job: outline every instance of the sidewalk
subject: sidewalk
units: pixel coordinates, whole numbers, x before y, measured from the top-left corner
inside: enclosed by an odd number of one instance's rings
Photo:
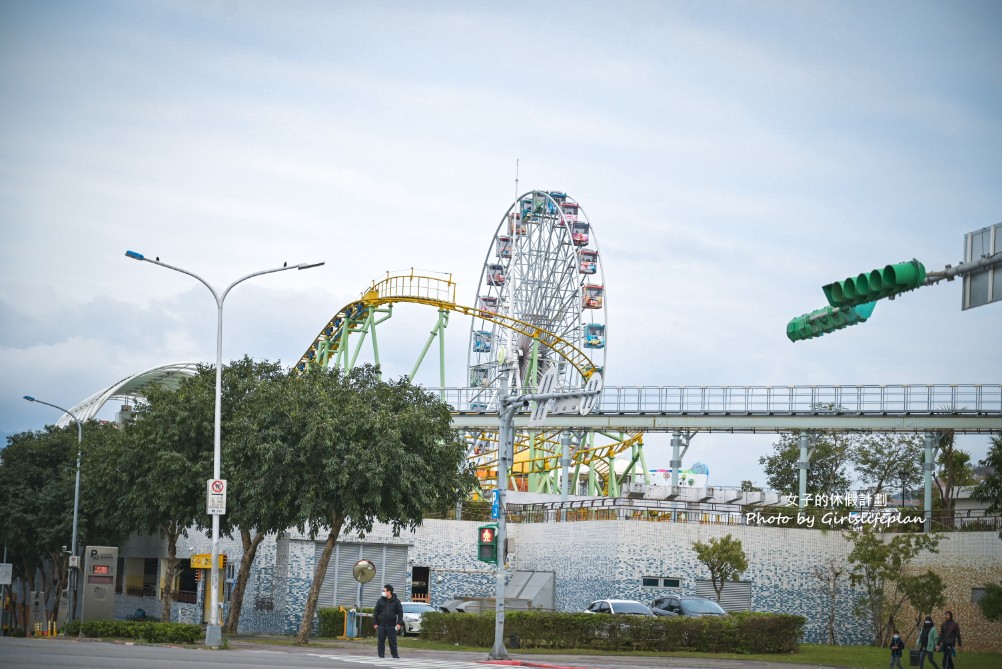
[[[406,658],[446,660],[484,663],[484,667],[533,667],[542,669],[740,669],[837,669],[837,665],[809,665],[757,660],[725,659],[662,656],[596,655],[570,655],[536,654],[508,649],[509,660],[487,660],[488,652],[428,650],[402,647],[401,652]],[[293,652],[314,652],[319,648],[336,653],[341,652],[353,655],[369,652],[376,656],[372,644],[364,642],[324,640],[313,641],[307,646],[275,646]],[[264,647],[270,637],[239,637],[229,639],[228,646],[233,650]],[[265,643],[258,642],[253,639],[263,639]]]

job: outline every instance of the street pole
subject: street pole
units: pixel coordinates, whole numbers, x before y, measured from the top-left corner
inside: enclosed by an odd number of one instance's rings
[[[214,425],[213,479],[221,479],[221,418],[223,306],[226,297],[235,286],[253,277],[293,269],[302,270],[322,266],[325,262],[293,265],[286,264],[281,267],[253,272],[234,281],[220,294],[204,279],[193,272],[146,257],[142,254],[128,250],[125,255],[136,260],[147,262],[191,276],[204,285],[214,297],[217,307],[216,366]],[[220,513],[212,513],[212,537],[210,593],[210,621],[206,629],[205,645],[212,647],[220,646],[222,641],[219,611],[219,585],[220,579],[219,558]]]
[[[508,475],[513,448],[512,429],[514,406],[508,402],[509,365],[503,363],[499,381],[498,405],[500,416],[500,429],[499,433],[497,486],[498,492],[498,513],[496,537],[497,545],[495,627],[495,638],[493,647],[488,657],[493,660],[507,660],[508,656],[504,641],[505,604],[504,600],[505,588],[505,579],[504,550],[506,538],[506,493],[508,485]]]
[[[31,396],[26,395],[22,397],[28,401],[49,406],[58,410],[72,417],[78,427],[78,447],[75,479],[71,547],[71,555],[77,558],[77,548],[79,505],[81,471],[82,451],[82,424],[78,417],[70,411],[53,404],[39,400]],[[67,620],[70,621],[75,620],[75,615],[77,604],[77,587],[79,566],[68,570],[70,594],[69,610]]]
[[[506,495],[508,486],[509,469],[513,462],[514,452],[514,435],[513,420],[516,407],[521,406],[527,407],[531,401],[547,403],[551,400],[564,400],[580,398],[582,415],[590,412],[601,391],[601,375],[595,375],[586,388],[567,392],[547,392],[509,396],[509,378],[513,364],[505,364],[502,355],[497,402],[500,420],[499,431],[497,487],[498,491],[498,514],[496,536],[497,545],[495,625],[495,638],[493,646],[488,656],[489,660],[505,660],[509,658],[504,642],[505,598]],[[539,420],[544,420],[547,412],[546,408],[542,409]],[[590,403],[585,398],[595,398]]]

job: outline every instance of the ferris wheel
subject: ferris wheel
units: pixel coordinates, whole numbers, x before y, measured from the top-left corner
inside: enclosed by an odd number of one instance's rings
[[[486,312],[505,316],[552,333],[586,354],[596,372],[605,373],[607,316],[605,280],[596,235],[582,206],[564,192],[533,190],[518,197],[503,215],[488,248],[478,286],[476,307]],[[542,374],[552,368],[556,369],[558,388],[568,389],[582,387],[587,379],[544,343],[486,318],[474,318],[471,327],[468,355],[469,385],[484,391],[472,395],[471,409],[487,409],[496,397],[501,361],[517,361],[516,372],[510,380],[514,388],[534,389]]]

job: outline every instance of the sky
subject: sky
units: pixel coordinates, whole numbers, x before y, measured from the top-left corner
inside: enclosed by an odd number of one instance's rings
[[[208,290],[189,277],[124,257],[128,248],[197,273],[219,289],[245,274],[283,264],[325,261],[323,268],[258,277],[232,290],[225,307],[224,361],[244,356],[294,364],[334,313],[386,272],[412,268],[453,274],[460,303],[471,304],[498,221],[519,192],[562,189],[585,207],[602,254],[608,311],[607,386],[1002,383],[1002,303],[961,311],[961,281],[939,283],[878,304],[870,322],[796,345],[784,336],[789,319],[825,305],[822,284],[914,257],[934,271],[962,261],[964,234],[1002,222],[1002,5],[996,2],[466,2],[0,1],[0,435],[40,429],[59,413],[21,399],[26,393],[65,408],[133,373],[170,362],[215,360],[216,307]],[[699,434],[685,458],[709,465],[711,484],[765,483],[758,459],[776,439],[770,435]],[[437,316],[434,309],[400,308],[378,334],[386,376],[408,373]],[[447,335],[448,384],[465,384],[469,322],[454,314]],[[668,438],[652,434],[645,451],[649,468],[669,466]],[[960,440],[976,459],[985,456],[987,436]],[[437,386],[433,372],[415,380]]]

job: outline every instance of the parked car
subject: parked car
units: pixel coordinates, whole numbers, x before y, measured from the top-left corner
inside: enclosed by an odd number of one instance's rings
[[[404,626],[402,631],[403,635],[420,633],[422,618],[425,613],[438,611],[436,608],[426,603],[418,602],[402,602]]]
[[[638,601],[632,600],[608,599],[594,601],[585,609],[584,613],[598,613],[611,614],[634,615],[644,615],[651,616],[655,614],[649,607]]]
[[[726,611],[715,602],[706,598],[694,596],[681,596],[671,595],[658,598],[651,603],[650,607],[655,613],[662,612],[683,616],[703,616],[726,615]]]

